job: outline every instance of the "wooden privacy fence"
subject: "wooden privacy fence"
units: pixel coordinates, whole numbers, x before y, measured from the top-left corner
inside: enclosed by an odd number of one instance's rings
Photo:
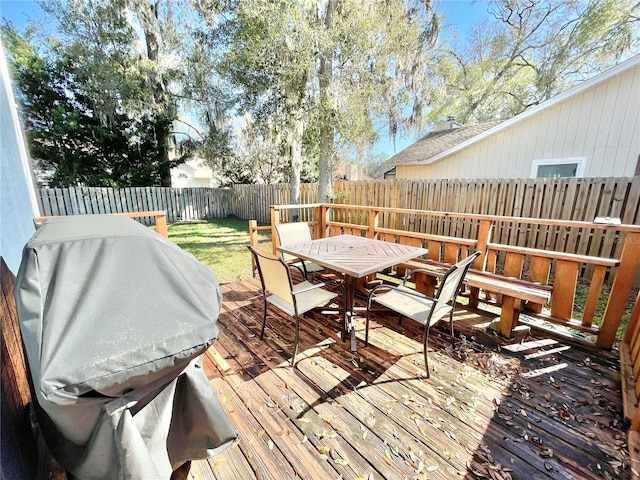
[[[118,189],[91,187],[71,187],[67,188],[40,188],[41,215],[48,216],[86,214],[102,214],[166,210],[169,222],[223,218],[233,214],[232,205],[232,192],[228,189],[200,188],[136,187]],[[146,219],[144,223],[149,224],[152,219]]]
[[[640,224],[640,177],[616,178],[497,179],[493,180],[408,180],[342,181],[334,183],[334,203],[343,204],[478,214],[585,221],[591,222],[596,216],[620,217],[623,224]],[[260,224],[268,224],[270,220],[269,206],[289,204],[289,184],[272,185],[235,185],[232,189],[198,188],[137,187],[117,189],[88,187],[40,189],[41,215],[60,215],[161,210],[167,211],[168,222],[221,218],[231,215],[247,220],[254,219]],[[318,203],[318,184],[301,184],[300,204]],[[527,237],[528,246],[556,248],[557,235]],[[521,240],[526,233],[518,232]]]
[[[250,185],[235,185],[233,188],[233,201],[234,209],[233,214],[239,218],[247,220],[252,219],[261,224],[268,224],[270,221],[270,206],[275,205],[290,204],[290,193],[289,184],[268,185],[264,184],[252,184]],[[300,188],[300,204],[306,204],[318,202],[318,184],[302,184]]]

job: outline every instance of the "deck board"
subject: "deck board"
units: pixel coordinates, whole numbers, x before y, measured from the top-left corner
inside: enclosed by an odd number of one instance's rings
[[[511,344],[478,326],[493,320],[463,306],[456,309],[456,349],[452,351],[445,322],[435,327],[430,338],[429,365],[434,368],[430,379],[424,379],[420,331],[408,320],[399,325],[395,315],[377,315],[372,319],[369,348],[363,348],[364,318],[355,318],[359,350],[354,356],[340,339],[340,325],[336,318],[313,313],[301,322],[301,340],[296,369],[289,367],[294,335],[290,318],[270,309],[264,341],[259,339],[262,316],[262,302],[258,279],[223,285],[224,305],[218,321],[220,336],[204,357],[204,369],[240,438],[235,444],[212,459],[195,461],[174,475],[175,479],[379,479],[523,478],[558,479],[631,478],[622,411],[617,351],[603,351],[560,337],[541,336],[536,330],[521,344]]]

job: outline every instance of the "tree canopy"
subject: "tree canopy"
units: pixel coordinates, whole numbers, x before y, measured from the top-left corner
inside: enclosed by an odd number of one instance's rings
[[[254,182],[289,182],[293,186],[290,202],[297,202],[300,181],[319,181],[321,200],[330,199],[332,175],[339,160],[356,159],[374,171],[372,146],[387,134],[391,139],[423,135],[436,122],[451,115],[464,124],[509,118],[638,52],[638,0],[490,0],[486,16],[462,37],[441,34],[443,20],[429,0],[198,0],[42,0],[41,5],[49,14],[50,24],[19,32],[5,23],[3,33],[34,161],[54,185],[170,185],[169,169],[194,152],[215,170],[223,185]]]
[[[87,84],[86,72],[75,65],[75,60],[62,52],[53,62],[45,59],[37,54],[34,47],[9,28],[3,28],[3,38],[11,63],[14,80],[20,85],[19,96],[22,106],[21,110],[32,158],[41,178],[54,187],[74,185],[107,186],[113,187],[157,185],[161,183],[162,172],[158,160],[158,152],[163,147],[157,142],[156,131],[162,120],[149,114],[133,118],[124,112],[112,112],[108,125],[100,120],[100,110],[92,96],[80,86]],[[137,137],[135,141],[130,137],[133,131]],[[165,121],[164,129],[171,126]]]
[[[390,132],[395,136],[399,129],[420,126],[428,99],[429,51],[438,35],[438,16],[433,12],[430,1],[422,2],[395,0],[384,2],[337,0],[298,2],[267,2],[260,0],[247,0],[242,2],[220,2],[223,14],[204,12],[208,25],[216,25],[202,37],[223,50],[217,70],[231,84],[238,88],[237,105],[247,120],[244,138],[248,155],[267,149],[287,160],[279,164],[288,166],[287,179],[292,185],[291,203],[298,202],[298,189],[305,157],[308,164],[317,158],[321,200],[330,197],[330,185],[338,148],[363,148],[378,140],[380,123],[386,120]]]
[[[492,0],[488,5],[489,16],[472,26],[468,33],[467,41],[443,46],[438,69],[440,80],[439,98],[433,105],[433,113],[442,116],[454,116],[459,123],[471,124],[510,118],[532,106],[549,99],[555,95],[619,62],[622,56],[631,52],[638,52],[638,24],[640,4],[634,0]]]

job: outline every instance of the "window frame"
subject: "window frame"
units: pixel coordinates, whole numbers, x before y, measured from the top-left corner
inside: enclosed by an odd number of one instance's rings
[[[548,177],[538,177],[537,175],[539,166],[556,165],[577,164],[576,173],[574,177],[558,177],[561,178],[582,178],[586,169],[587,157],[565,157],[563,158],[538,159],[532,160],[530,176],[532,178],[550,178]]]

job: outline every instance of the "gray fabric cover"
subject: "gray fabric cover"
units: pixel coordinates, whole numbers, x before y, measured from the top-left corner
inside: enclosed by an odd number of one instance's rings
[[[85,215],[47,218],[25,247],[14,291],[39,421],[48,445],[56,458],[73,476],[82,479],[169,479],[171,471],[186,461],[215,455],[231,444],[237,436],[220,405],[200,364],[200,356],[219,336],[216,323],[221,306],[222,297],[215,273],[166,239],[130,218],[107,215]]]

